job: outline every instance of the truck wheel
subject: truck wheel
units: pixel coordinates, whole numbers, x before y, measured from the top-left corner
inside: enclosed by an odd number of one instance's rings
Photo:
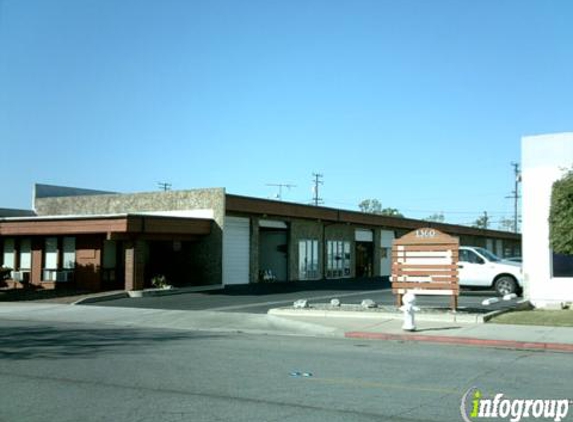
[[[497,293],[502,296],[513,293],[517,293],[517,283],[513,277],[509,276],[501,276],[495,281],[494,286]]]

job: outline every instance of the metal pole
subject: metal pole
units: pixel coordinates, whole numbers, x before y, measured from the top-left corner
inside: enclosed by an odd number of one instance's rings
[[[519,190],[520,175],[519,164],[517,163],[511,163],[514,167],[515,179],[514,196],[513,194],[514,200],[514,232],[517,233],[518,231],[518,210]]]
[[[313,202],[314,200],[314,205],[317,206],[322,202],[322,200],[319,196],[319,185],[324,183],[319,179],[323,177],[323,174],[313,173],[314,181],[314,195]]]

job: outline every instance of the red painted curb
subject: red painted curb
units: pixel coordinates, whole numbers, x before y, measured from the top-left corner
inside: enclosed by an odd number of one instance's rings
[[[419,341],[443,344],[479,346],[518,349],[556,351],[573,353],[573,344],[537,342],[531,342],[508,340],[501,340],[445,336],[434,336],[418,334],[395,334],[383,333],[361,332],[349,332],[345,333],[345,338],[353,338],[379,340],[410,341]]]

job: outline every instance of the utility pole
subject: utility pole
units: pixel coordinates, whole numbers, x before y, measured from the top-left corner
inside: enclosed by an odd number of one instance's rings
[[[487,211],[484,211],[482,216],[478,217],[473,224],[473,227],[479,228],[480,229],[487,230],[489,225],[489,217],[487,213]]]
[[[318,205],[323,203],[323,198],[322,200],[319,196],[319,185],[322,185],[323,183],[324,182],[319,179],[323,179],[323,174],[313,173],[313,182],[314,184],[313,189],[313,193],[314,195],[312,200],[315,206],[319,206]]]
[[[489,223],[489,218],[487,212],[488,211],[484,211],[483,219],[483,223],[484,229],[488,229]]]
[[[513,162],[510,164],[514,167],[515,182],[514,189],[511,195],[505,198],[514,200],[514,221],[513,228],[515,233],[518,233],[518,224],[519,218],[518,213],[518,209],[519,199],[522,197],[519,193],[519,183],[521,183],[521,174],[520,170],[519,163]]]
[[[287,183],[283,184],[280,183],[276,184],[274,184],[270,183],[265,185],[270,186],[274,186],[279,188],[279,192],[277,198],[280,201],[282,201],[282,188],[285,187],[289,189],[289,190],[294,187],[296,187],[296,185]]]
[[[158,188],[164,191],[166,191],[171,190],[172,184],[167,182],[157,182]]]

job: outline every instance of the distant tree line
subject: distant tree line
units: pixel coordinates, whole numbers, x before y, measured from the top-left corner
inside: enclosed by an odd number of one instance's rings
[[[379,215],[395,217],[404,217],[403,213],[400,213],[398,209],[388,207],[383,209],[381,202],[377,199],[366,199],[357,204],[361,212]]]
[[[366,199],[360,202],[358,205],[359,210],[364,213],[387,216],[398,217],[406,217],[398,209],[390,207],[383,208],[382,204],[379,200],[374,198],[375,199]],[[487,212],[485,212],[470,224],[473,227],[481,229],[490,229],[492,225],[491,219]],[[515,222],[513,218],[502,217],[497,223],[497,229],[510,232],[515,232]],[[446,219],[443,212],[437,212],[421,220],[438,223],[446,223]],[[573,241],[573,232],[571,229],[569,233],[572,238],[571,241]],[[573,174],[573,170],[569,173]],[[571,175],[569,177],[573,178]]]

